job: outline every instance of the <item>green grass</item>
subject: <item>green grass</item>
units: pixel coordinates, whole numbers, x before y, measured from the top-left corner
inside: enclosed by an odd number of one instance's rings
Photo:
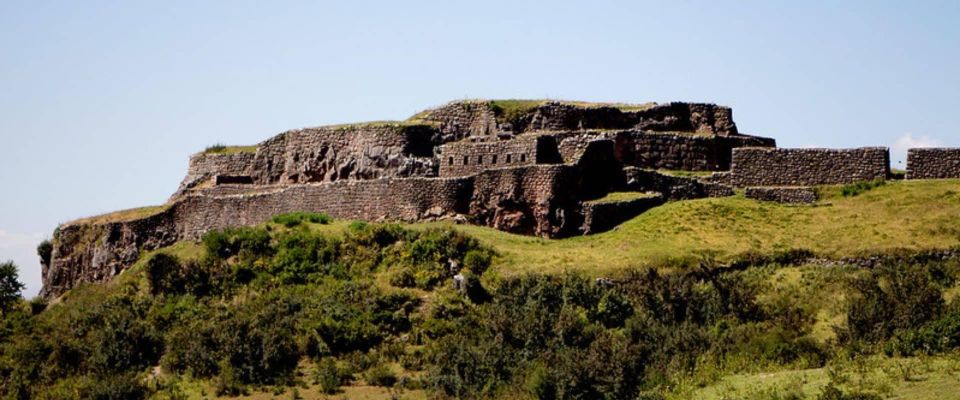
[[[486,102],[493,110],[498,119],[505,121],[513,121],[527,113],[548,102],[557,102],[583,108],[611,107],[616,108],[624,112],[634,112],[648,109],[658,104],[653,102],[633,104],[635,103],[617,103],[597,102],[575,101],[544,99],[504,99],[486,100],[474,99],[472,100],[464,100],[463,102],[481,103]],[[421,122],[430,117],[431,110],[424,110],[408,118],[407,121],[416,123]]]
[[[68,224],[100,224],[118,222],[124,222],[149,217],[160,213],[170,208],[171,204],[143,207],[117,211],[106,214],[78,219]]]
[[[602,198],[590,201],[593,203],[609,203],[624,202],[638,199],[659,197],[659,193],[651,192],[611,192]]]
[[[247,146],[228,146],[221,144],[216,144],[206,148],[204,151],[205,154],[226,154],[249,153],[256,152],[259,147],[255,145]]]
[[[529,271],[556,272],[567,270],[579,270],[591,274],[602,274],[629,267],[687,260],[696,261],[699,257],[710,256],[724,261],[746,252],[770,252],[794,249],[807,249],[826,256],[846,256],[860,252],[882,251],[897,248],[917,249],[942,248],[960,245],[960,181],[955,180],[891,182],[855,197],[842,197],[837,189],[827,189],[824,198],[818,206],[801,208],[746,199],[741,196],[673,202],[654,208],[611,231],[595,235],[554,240],[504,233],[491,228],[439,222],[416,224],[423,227],[448,225],[468,233],[497,249],[501,255],[495,262],[495,268],[507,274]]]
[[[364,128],[389,127],[399,128],[432,126],[432,123],[418,119],[416,120],[412,119],[400,121],[389,120],[371,121],[329,125],[321,126],[320,129],[349,130]]]
[[[662,169],[656,171],[662,174],[679,177],[700,178],[707,177],[714,174],[716,171],[699,171],[677,170],[670,170]]]
[[[858,182],[851,184],[841,186],[841,194],[846,197],[856,196],[860,194],[878,187],[885,185],[886,181],[883,179],[877,179],[870,181],[864,181]]]
[[[956,398],[948,396],[960,394],[960,355],[951,354],[942,356],[918,358],[892,358],[877,356],[816,369],[795,370],[726,376],[717,382],[702,388],[679,393],[676,398],[694,398],[708,400],[773,398],[765,395],[771,393],[792,393],[803,399],[814,399],[831,380],[830,370],[844,383],[839,385],[843,390],[868,392],[878,394],[887,399],[936,400]]]

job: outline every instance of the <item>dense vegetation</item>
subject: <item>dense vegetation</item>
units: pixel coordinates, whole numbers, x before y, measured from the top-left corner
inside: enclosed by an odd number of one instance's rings
[[[51,305],[13,299],[0,321],[0,396],[13,399],[85,399],[180,398],[265,392],[296,398],[305,394],[336,394],[360,385],[387,387],[395,394],[444,398],[631,399],[690,398],[693,392],[732,374],[827,368],[869,358],[951,354],[960,347],[960,301],[955,300],[960,268],[958,261],[900,252],[874,258],[876,267],[794,265],[812,254],[803,250],[744,256],[723,266],[707,256],[681,269],[629,268],[602,280],[574,273],[504,275],[489,267],[498,253],[458,230],[355,223],[332,233],[328,216],[293,214],[279,216],[266,226],[211,232],[198,244],[185,243],[145,256],[136,266],[107,285],[81,286]],[[885,388],[851,384],[837,372],[813,394],[823,399],[879,399]],[[0,281],[19,288],[14,266],[3,264]],[[801,398],[779,390],[754,398]]]

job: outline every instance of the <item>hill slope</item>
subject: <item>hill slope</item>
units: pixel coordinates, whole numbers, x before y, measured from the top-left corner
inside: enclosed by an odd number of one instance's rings
[[[793,207],[752,201],[740,197],[674,202],[650,211],[614,230],[600,235],[557,240],[530,238],[473,226],[436,223],[401,226],[333,221],[321,215],[300,213],[278,216],[264,226],[209,233],[202,242],[184,242],[144,255],[136,265],[106,285],[79,285],[52,305],[26,304],[0,318],[0,395],[15,398],[173,398],[246,397],[335,398],[633,398],[656,399],[711,398],[812,398],[825,393],[840,399],[898,395],[916,398],[940,398],[959,389],[953,376],[960,370],[960,261],[891,250],[955,247],[960,229],[960,181],[895,182],[846,198],[838,188],[825,188],[825,199],[816,206]],[[744,258],[743,253],[766,255],[801,247],[831,258],[867,252],[879,255],[875,268],[768,261],[762,257]],[[723,264],[736,259],[754,260],[729,269]]]

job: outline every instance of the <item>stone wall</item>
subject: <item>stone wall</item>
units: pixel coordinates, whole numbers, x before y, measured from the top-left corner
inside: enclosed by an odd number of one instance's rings
[[[291,130],[259,144],[252,172],[256,184],[287,184],[325,182],[353,179],[357,180],[393,177],[437,176],[433,150],[440,140],[434,128],[424,125],[384,124],[363,124]]]
[[[667,200],[677,200],[694,199],[708,197],[723,197],[735,195],[733,189],[726,185],[710,182],[704,182],[695,178],[668,175],[659,172],[632,167],[626,167],[624,171],[626,178],[626,183],[622,190],[629,191],[645,191],[661,193]]]
[[[751,199],[789,204],[810,204],[814,203],[819,199],[819,195],[816,189],[811,187],[749,187],[745,189],[745,197]]]
[[[437,177],[438,167],[434,152],[435,147],[442,143],[438,132],[432,126],[400,123],[369,123],[363,124],[309,128],[287,131],[259,144],[256,151],[232,154],[199,154],[192,157],[187,175],[174,197],[182,196],[214,175],[220,175],[240,177],[249,176],[252,184],[262,185],[328,182],[343,180],[363,180],[402,177]]]
[[[602,232],[612,229],[621,223],[634,217],[652,208],[660,205],[664,202],[664,198],[660,195],[645,197],[625,201],[611,202],[587,202],[583,203],[583,220],[581,231],[584,234],[590,234]]]
[[[738,148],[733,150],[733,157],[729,174],[718,174],[713,178],[736,187],[761,186],[806,186],[836,184],[843,184],[887,178],[889,174],[889,150],[880,146],[851,149],[791,149],[757,148]]]
[[[472,142],[466,141],[450,143],[439,147],[439,153],[440,162],[439,173],[440,177],[449,177],[473,175],[489,169],[530,165],[537,163],[540,156],[538,150],[550,145],[551,137],[522,137],[512,140],[481,142]]]
[[[199,153],[190,157],[187,175],[181,183],[177,191],[178,195],[184,193],[202,184],[217,175],[247,176],[251,175],[254,160],[256,152],[241,152],[239,153],[226,154],[210,153]]]
[[[466,100],[452,102],[440,107],[424,111],[412,118],[437,124],[439,130],[442,134],[445,142],[455,141],[470,137],[495,137],[497,133],[504,130],[497,122],[496,115],[489,102],[485,100]]]
[[[469,214],[473,222],[510,232],[552,237],[575,234],[580,224],[578,194],[579,171],[576,167],[565,165],[534,165],[526,167],[489,170],[475,176],[473,195],[471,199]]]
[[[676,132],[648,132],[632,130],[619,132],[614,135],[616,141],[617,157],[626,166],[633,166],[642,168],[699,171],[718,171],[730,169],[732,150],[736,148],[748,146],[767,147],[776,147],[773,139],[743,135],[723,136]]]
[[[906,179],[939,179],[960,178],[960,148],[915,148],[908,150],[907,159],[907,168]]]
[[[180,197],[155,215],[126,221],[91,223],[82,221],[61,226],[55,238],[51,264],[43,269],[44,297],[54,297],[82,282],[102,282],[108,280],[133,264],[143,251],[148,251],[186,239],[196,240],[208,231],[230,227],[256,225],[268,221],[275,215],[294,211],[323,212],[337,219],[376,221],[422,221],[468,214],[472,222],[511,232],[545,236],[576,235],[581,219],[577,193],[578,171],[576,167],[563,165],[535,165],[531,166],[489,170],[475,176],[458,178],[391,178],[371,180],[348,180],[309,184],[270,186],[248,185],[225,185],[203,189]]]
[[[597,129],[634,129],[654,131],[678,131],[725,136],[738,134],[730,108],[711,104],[677,102],[623,107],[610,104],[555,101],[521,101],[522,105],[510,115],[498,107],[497,101],[467,100],[455,102],[417,114],[412,119],[437,124],[446,141],[457,140],[468,137],[486,138],[495,137],[501,133],[521,134],[525,132]]]

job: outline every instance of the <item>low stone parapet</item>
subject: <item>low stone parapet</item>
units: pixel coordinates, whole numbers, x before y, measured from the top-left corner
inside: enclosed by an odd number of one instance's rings
[[[812,204],[819,200],[819,194],[815,188],[811,187],[749,187],[745,189],[745,198],[763,201],[769,201],[787,204]]]

